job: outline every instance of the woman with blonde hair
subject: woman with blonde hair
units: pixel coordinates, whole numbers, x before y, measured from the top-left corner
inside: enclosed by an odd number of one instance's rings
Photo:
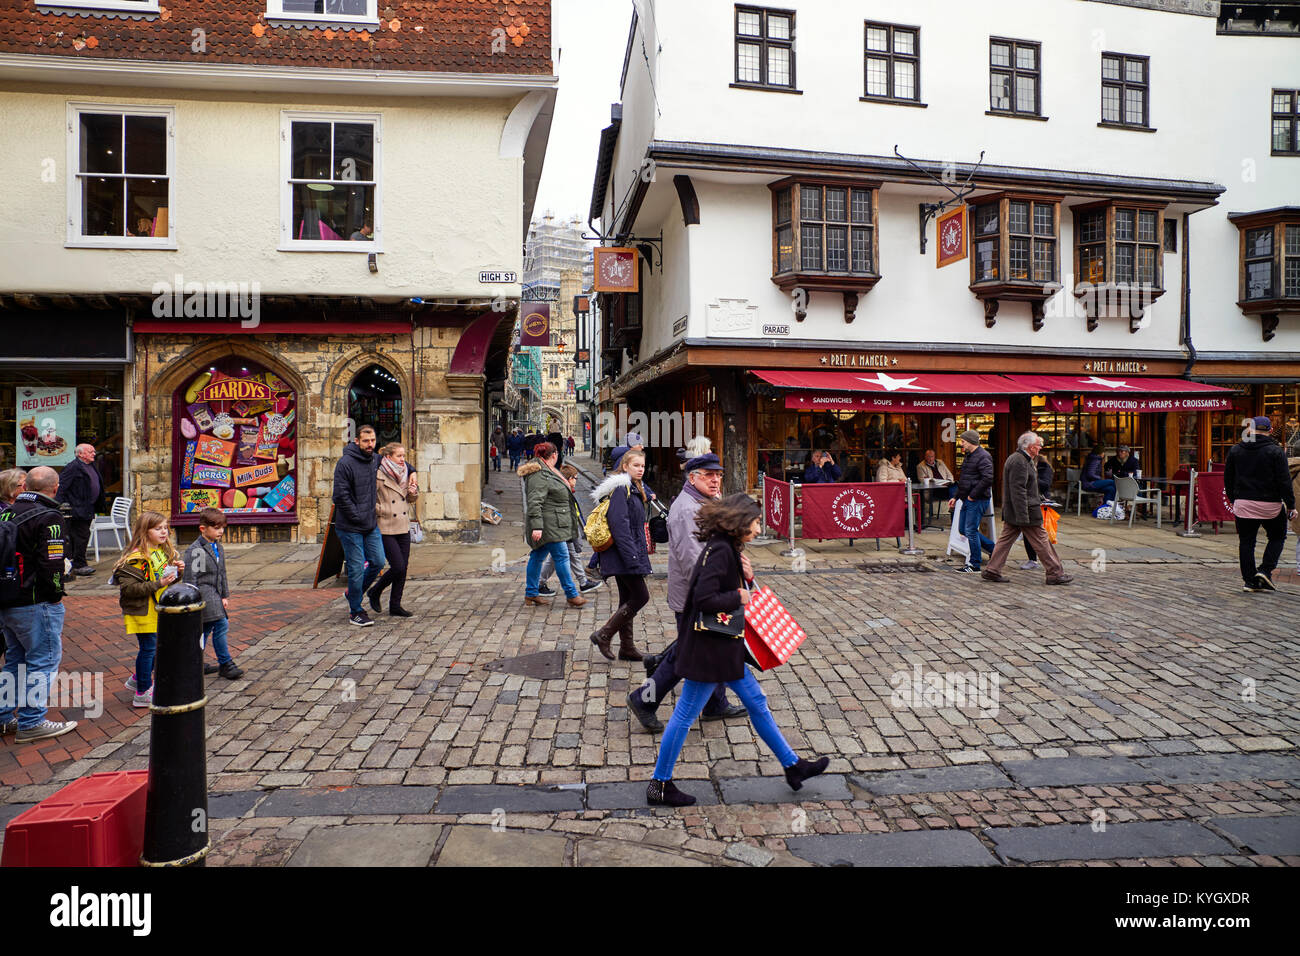
[[[644,578],[651,573],[648,519],[648,503],[653,494],[643,483],[647,457],[643,450],[629,449],[620,456],[616,469],[592,492],[592,499],[597,503],[608,496],[609,503],[606,515],[612,538],[612,545],[598,555],[602,577],[614,576],[618,592],[618,606],[606,623],[591,635],[591,640],[608,660],[615,660],[611,645],[613,634],[618,633],[621,641],[617,659],[627,661],[641,661],[643,657],[634,644],[633,618],[650,598]]]
[[[411,512],[410,505],[418,499],[417,477],[406,461],[406,450],[399,442],[386,444],[379,452],[381,457],[376,476],[376,504],[377,524],[382,537],[387,564],[383,573],[367,593],[374,613],[381,613],[381,593],[391,585],[389,608],[390,617],[413,617],[401,604],[409,561]]]
[[[134,673],[125,685],[135,693],[133,706],[143,708],[151,705],[153,697],[153,667],[156,650],[158,614],[155,602],[164,590],[179,579],[184,563],[171,541],[167,517],[155,511],[143,511],[136,520],[130,542],[114,569],[114,578],[120,589],[119,603],[124,616],[126,634],[136,636],[138,644]]]
[[[17,496],[26,490],[26,472],[20,468],[11,468],[0,472],[0,504],[11,504]]]

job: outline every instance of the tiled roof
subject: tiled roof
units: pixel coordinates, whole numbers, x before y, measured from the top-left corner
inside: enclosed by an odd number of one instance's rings
[[[38,6],[36,0],[0,0],[0,53],[63,55],[71,57],[206,63],[221,63],[384,70],[546,75],[551,73],[550,0],[379,0],[380,27],[372,30],[315,25],[295,26],[267,23],[267,0],[160,0],[160,13],[142,18],[56,7],[57,0]]]

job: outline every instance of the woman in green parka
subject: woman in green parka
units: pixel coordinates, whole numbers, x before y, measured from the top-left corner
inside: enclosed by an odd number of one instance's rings
[[[538,595],[541,568],[547,554],[551,555],[569,606],[582,607],[586,602],[570,572],[567,542],[579,535],[579,513],[576,500],[566,481],[557,469],[558,449],[550,442],[540,442],[534,447],[534,458],[517,471],[524,483],[525,517],[525,540],[532,549],[526,569],[525,604],[546,605],[550,602]]]

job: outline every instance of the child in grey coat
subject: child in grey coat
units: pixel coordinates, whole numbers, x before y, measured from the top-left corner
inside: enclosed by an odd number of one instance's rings
[[[204,674],[216,673],[229,680],[239,679],[244,673],[229,653],[227,637],[229,624],[227,612],[229,593],[226,566],[226,556],[219,543],[226,526],[226,515],[217,508],[205,508],[199,514],[199,536],[188,548],[185,554],[184,582],[198,586],[205,603],[202,613],[202,623],[205,646],[210,641],[217,658],[217,663],[205,664]]]

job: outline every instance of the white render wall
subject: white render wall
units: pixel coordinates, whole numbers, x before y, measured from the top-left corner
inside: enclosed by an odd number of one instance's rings
[[[733,4],[657,0],[659,53],[653,78],[661,115],[656,117],[638,34],[625,86],[624,123],[615,160],[620,198],[652,139],[890,156],[896,143],[909,158],[972,163],[983,148],[985,164],[1213,182],[1227,188],[1218,206],[1191,215],[1192,334],[1198,351],[1300,353],[1300,319],[1285,316],[1272,343],[1263,343],[1258,317],[1245,317],[1237,307],[1238,233],[1226,213],[1300,204],[1300,158],[1270,157],[1270,89],[1300,87],[1300,41],[1284,37],[1218,37],[1214,17],[1177,14],[1081,0],[877,0],[868,5],[840,0],[772,4],[796,12],[796,84],[802,95],[733,89]],[[859,302],[857,321],[845,327],[839,296],[815,293],[807,321],[793,330],[796,337],[1066,346],[1102,350],[1178,350],[1181,250],[1164,258],[1166,291],[1137,335],[1129,333],[1124,318],[1104,318],[1097,332],[1086,333],[1084,319],[1064,316],[1065,292],[1049,305],[1045,330],[1032,333],[1026,305],[1004,302],[995,329],[983,328],[981,304],[970,294],[968,262],[934,270],[932,224],[928,257],[917,254],[916,194],[892,195],[887,184],[881,193],[881,282]],[[770,210],[767,187],[732,187],[696,178],[703,223],[690,227],[693,288],[689,336],[703,336],[708,303],[718,295],[747,297],[767,315],[790,316],[788,301],[770,282]],[[859,102],[863,89],[863,20],[920,26],[921,108]],[[988,116],[988,39],[991,34],[1042,43],[1042,110],[1048,122]],[[1150,121],[1155,133],[1099,128],[1101,51],[1150,56]],[[1061,212],[1061,274],[1072,268],[1073,199]],[[916,322],[901,325],[892,319],[915,316],[922,289],[925,308]],[[659,188],[670,187],[673,170],[659,169]],[[647,342],[664,343],[658,329],[646,328]]]
[[[11,132],[0,158],[7,195],[11,227],[0,236],[0,291],[39,293],[148,293],[155,283],[182,274],[187,282],[258,281],[263,294],[398,296],[483,296],[477,273],[484,268],[522,272],[522,158],[499,159],[500,133],[515,101],[500,99],[423,99],[335,98],[325,101],[298,96],[290,101],[258,94],[197,94],[179,90],[162,97],[127,88],[108,97],[83,89],[55,92],[31,87],[26,92],[0,92],[0,123]],[[66,249],[67,102],[71,101],[121,106],[156,104],[175,106],[175,167],[171,187],[171,219],[177,250]],[[381,113],[382,117],[382,245],[377,274],[370,274],[364,252],[280,252],[281,110]],[[45,159],[54,159],[57,182],[40,181]]]

